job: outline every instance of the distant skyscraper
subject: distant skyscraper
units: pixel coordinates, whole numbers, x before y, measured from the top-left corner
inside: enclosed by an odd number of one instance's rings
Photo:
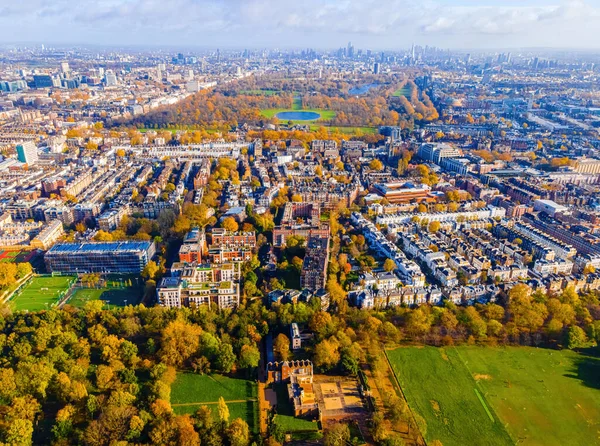
[[[373,72],[375,74],[379,74],[380,72],[380,64],[377,62],[374,63]]]
[[[69,63],[67,62],[62,62],[61,65],[61,72],[64,73],[68,73],[70,70]]]
[[[348,43],[347,52],[347,57],[350,58],[354,58],[354,47],[351,42]]]
[[[29,141],[21,144],[17,145],[16,150],[17,148],[17,157],[20,162],[30,165],[34,165],[38,160],[37,146],[33,142]]]

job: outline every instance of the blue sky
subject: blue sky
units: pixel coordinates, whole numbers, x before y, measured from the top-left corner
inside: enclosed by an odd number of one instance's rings
[[[407,48],[413,43],[450,48],[600,48],[600,0],[427,0],[419,1],[397,0],[64,0],[0,0],[0,42],[87,43],[106,45],[151,45],[253,48],[272,47],[302,47],[335,48],[352,41],[357,47],[377,49]]]

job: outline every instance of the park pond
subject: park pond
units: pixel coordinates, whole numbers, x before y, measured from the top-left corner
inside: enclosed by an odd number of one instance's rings
[[[310,111],[284,111],[276,114],[276,117],[281,120],[287,121],[288,120],[300,120],[304,121],[317,120],[322,116],[318,113]]]
[[[362,95],[367,93],[370,89],[375,88],[379,86],[379,84],[375,83],[371,83],[373,84],[368,84],[360,86],[359,86],[349,89],[349,94],[352,95]]]

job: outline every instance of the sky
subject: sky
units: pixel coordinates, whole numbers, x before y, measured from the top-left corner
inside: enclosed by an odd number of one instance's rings
[[[50,44],[91,44],[113,46],[133,45],[226,48],[305,48],[329,49],[344,46],[351,40],[356,48],[384,49],[405,49],[413,44],[459,49],[514,48],[559,48],[600,49],[600,0],[301,0],[0,0],[0,43],[32,42]]]

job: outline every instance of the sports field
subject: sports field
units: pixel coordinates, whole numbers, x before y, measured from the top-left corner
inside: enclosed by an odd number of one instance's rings
[[[425,437],[428,441],[440,440],[445,446],[471,444],[500,445],[518,444],[533,445],[600,445],[600,358],[581,353],[524,347],[508,347],[502,348],[462,346],[445,348],[425,347],[409,347],[388,351],[388,356],[411,408],[425,419],[427,425]]]
[[[36,311],[45,309],[50,307],[57,302],[62,295],[69,289],[70,285],[76,279],[72,276],[35,276],[27,284],[13,295],[10,302],[12,307],[15,311],[20,311],[24,310],[31,311]]]
[[[143,292],[140,286],[135,285],[135,279],[132,279],[132,287],[126,285],[128,279],[123,280],[107,280],[106,285],[101,288],[78,288],[73,294],[67,303],[75,307],[82,308],[86,302],[100,299],[104,301],[109,305],[122,306],[131,305],[135,305],[139,303]]]
[[[194,413],[203,405],[210,407],[216,418],[219,398],[223,397],[230,411],[230,420],[241,418],[247,422],[251,430],[256,431],[258,427],[258,415],[257,384],[252,381],[228,377],[220,375],[202,375],[191,373],[178,373],[176,379],[171,388],[171,405],[177,414]]]
[[[0,251],[0,262],[5,263],[18,263],[27,262],[31,260],[31,258],[35,256],[36,251]]]

